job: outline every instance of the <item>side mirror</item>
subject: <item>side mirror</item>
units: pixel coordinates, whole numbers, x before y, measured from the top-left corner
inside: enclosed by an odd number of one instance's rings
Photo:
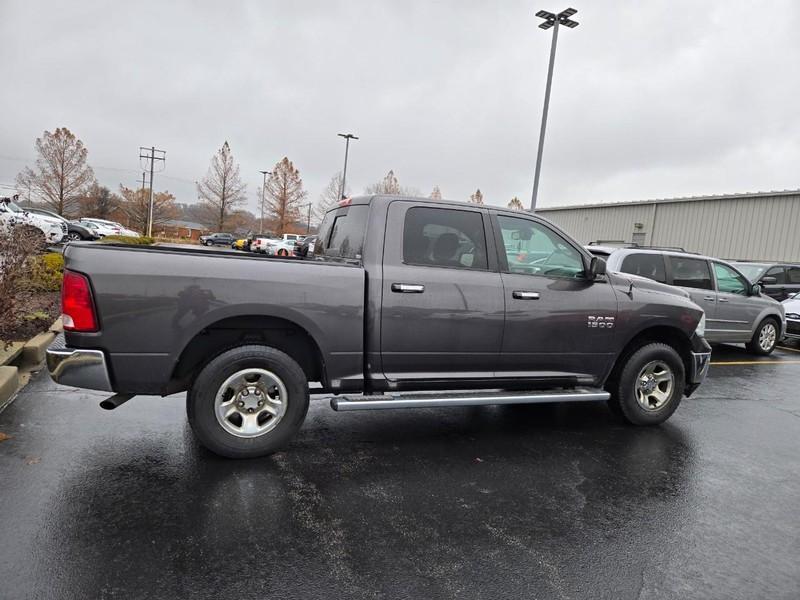
[[[606,262],[601,258],[593,256],[590,262],[588,272],[588,278],[593,280],[598,278],[601,275],[606,275]]]
[[[752,296],[757,296],[761,294],[762,289],[760,284],[758,283],[756,283],[751,285],[750,294]]]
[[[760,284],[765,285],[773,285],[777,283],[777,278],[773,276],[763,276],[759,281]]]

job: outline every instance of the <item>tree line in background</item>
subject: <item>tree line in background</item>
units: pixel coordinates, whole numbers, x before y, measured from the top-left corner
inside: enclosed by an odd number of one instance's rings
[[[308,202],[300,172],[286,156],[272,168],[262,190],[258,190],[259,216],[243,208],[247,200],[247,186],[241,180],[239,165],[234,158],[229,144],[226,140],[211,159],[206,175],[197,184],[198,203],[178,203],[170,191],[153,191],[153,223],[154,229],[173,220],[193,221],[215,231],[292,232],[304,232],[309,225],[319,223],[327,211],[350,193],[349,189],[342,189],[342,172],[335,173],[315,202]],[[33,168],[27,167],[16,177],[16,184],[29,203],[36,203],[67,218],[91,217],[115,220],[132,229],[142,232],[146,231],[150,200],[148,188],[133,189],[120,184],[116,193],[98,184],[88,161],[88,151],[81,140],[65,127],[52,132],[46,131],[35,143],[37,158]],[[385,177],[365,188],[364,193],[421,196],[419,189],[401,185],[393,170],[389,170]],[[478,189],[470,196],[469,202],[484,205],[483,193]],[[507,204],[509,209],[525,210],[520,200],[514,196]],[[434,201],[443,198],[439,186],[435,186],[429,196]]]

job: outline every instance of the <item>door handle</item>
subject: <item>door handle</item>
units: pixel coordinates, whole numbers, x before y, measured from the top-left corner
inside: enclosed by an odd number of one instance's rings
[[[424,293],[424,286],[419,284],[393,283],[391,287],[392,292],[399,293]]]
[[[703,297],[703,300],[708,301],[714,301],[715,299],[716,298],[711,296],[710,296]]]
[[[540,298],[540,294],[538,292],[524,291],[513,291],[511,296],[515,299],[528,300],[537,300]]]
[[[729,300],[725,298],[718,298],[718,302],[722,303],[726,303],[730,301]]]

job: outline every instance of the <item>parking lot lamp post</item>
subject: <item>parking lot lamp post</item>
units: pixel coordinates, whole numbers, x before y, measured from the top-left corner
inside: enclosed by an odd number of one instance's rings
[[[259,171],[263,176],[263,180],[261,193],[260,212],[259,234],[263,234],[264,205],[265,199],[265,193],[266,179],[267,175],[271,175],[271,172],[264,170]]]
[[[359,138],[351,133],[343,134],[339,132],[338,136],[346,139],[346,144],[344,164],[340,194],[340,199],[345,199],[345,184],[346,180],[347,166],[349,147],[349,143],[351,139],[357,140]]]
[[[544,30],[553,29],[548,71],[539,140],[530,212],[535,212],[537,201],[540,173],[549,103],[558,33],[560,24],[571,29],[577,27],[578,22],[569,18],[577,13],[576,9],[568,8],[557,14],[542,10],[537,12],[536,16],[545,20],[538,27]]]

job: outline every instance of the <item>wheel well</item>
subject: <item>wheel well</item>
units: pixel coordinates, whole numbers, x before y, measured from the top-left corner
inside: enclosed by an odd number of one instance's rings
[[[641,331],[626,344],[615,362],[607,382],[613,382],[626,363],[628,358],[639,348],[650,343],[662,343],[670,346],[677,351],[684,365],[685,375],[689,376],[691,365],[691,342],[683,331],[677,328],[668,326],[656,326]]]
[[[322,354],[316,342],[306,330],[293,322],[282,318],[261,316],[238,316],[221,320],[210,325],[197,334],[184,348],[174,369],[166,393],[173,393],[187,389],[198,373],[208,362],[226,350],[244,344],[262,344],[283,351],[296,361],[304,372],[309,381],[324,382],[325,376]]]

